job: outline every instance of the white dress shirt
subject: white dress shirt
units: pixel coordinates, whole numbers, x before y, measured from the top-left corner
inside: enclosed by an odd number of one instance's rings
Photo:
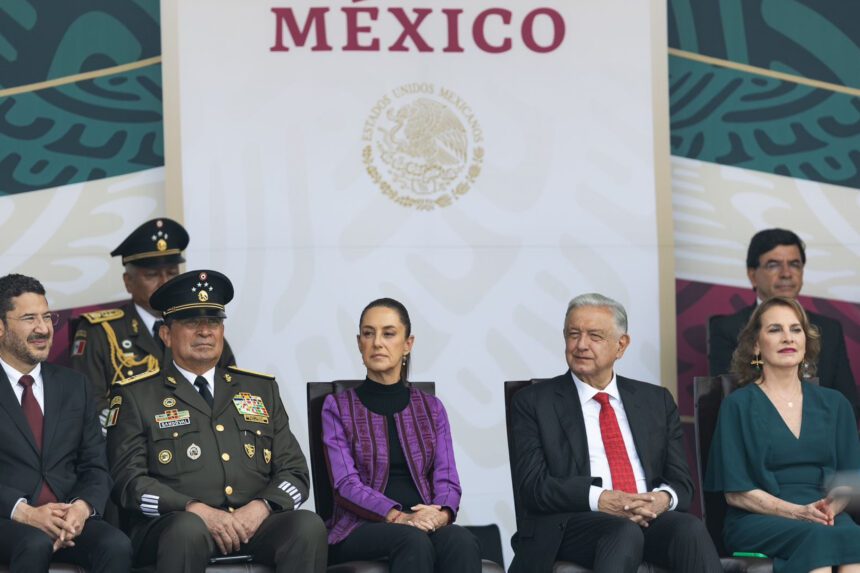
[[[0,358],[0,363],[12,387],[13,391],[20,405],[22,400],[24,388],[19,382],[20,378],[25,375]],[[34,381],[32,388],[34,396],[41,410],[44,414],[44,386],[41,374],[41,363],[37,363],[36,365],[28,374],[33,377]],[[24,502],[26,498],[20,498],[14,505],[9,516],[11,519],[20,503]]]
[[[599,391],[610,395],[609,403],[613,408],[631,465],[638,493],[648,492],[644,470],[636,449],[626,412],[618,390],[617,382],[614,372],[610,383],[601,391],[579,380],[571,371],[571,375],[579,396],[587,437],[591,475],[602,479],[602,486],[591,485],[589,493],[589,504],[592,511],[598,511],[598,500],[603,491],[613,489],[610,469],[604,446],[600,427],[599,416],[601,405],[594,398]],[[663,484],[651,491],[665,491],[670,497],[669,510],[674,510],[677,504],[677,495],[668,484]]]
[[[182,368],[174,361],[173,363],[177,370],[182,374],[184,378],[190,382],[199,393],[199,389],[193,385],[198,375]],[[214,380],[215,368],[213,368],[201,375],[207,380],[207,385],[211,394],[214,398],[215,391],[214,384]]]
[[[19,383],[19,379],[26,374],[20,372],[0,358],[0,363],[11,385],[19,404],[20,404],[23,396],[24,387]],[[34,381],[32,388],[34,396],[41,410],[44,414],[44,386],[41,374],[41,363],[37,363],[36,365],[28,374],[33,377]]]

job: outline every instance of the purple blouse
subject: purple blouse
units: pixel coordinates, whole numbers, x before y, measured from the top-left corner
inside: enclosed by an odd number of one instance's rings
[[[334,491],[334,507],[332,516],[327,523],[329,545],[340,542],[359,526],[368,521],[382,521],[392,508],[402,509],[399,504],[383,495],[389,476],[389,448],[386,417],[366,409],[354,389],[326,397],[322,411],[322,434],[329,475]],[[411,387],[408,407],[393,416],[412,478],[425,505],[434,504],[449,508],[456,517],[461,496],[461,489],[455,463],[450,428],[445,409],[439,399]]]

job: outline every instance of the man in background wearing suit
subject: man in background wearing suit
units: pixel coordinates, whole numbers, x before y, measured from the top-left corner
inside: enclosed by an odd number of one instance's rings
[[[104,443],[87,379],[72,370],[45,363],[51,347],[55,314],[49,311],[44,288],[36,279],[16,274],[0,277],[0,436],[0,561],[16,572],[46,572],[52,560],[75,563],[95,572],[128,571],[131,564],[131,545],[126,535],[99,519],[110,490]]]
[[[693,494],[693,484],[685,459],[682,430],[675,401],[665,388],[616,375],[613,364],[622,357],[629,344],[626,309],[619,303],[595,292],[576,297],[570,302],[565,320],[564,335],[569,371],[555,378],[526,387],[515,395],[511,409],[512,419],[514,486],[523,509],[512,543],[516,554],[509,573],[550,573],[554,560],[571,561],[600,573],[634,573],[643,560],[679,572],[718,573],[723,569],[703,522],[686,512]]]
[[[802,287],[806,255],[804,242],[792,231],[775,228],[758,232],[751,239],[747,255],[747,274],[757,299],[755,304],[744,308],[734,314],[713,316],[709,321],[708,342],[709,374],[713,376],[728,373],[732,355],[737,345],[738,334],[748,321],[757,303],[773,296],[796,298]],[[818,328],[821,334],[821,352],[817,366],[819,385],[839,390],[849,401],[857,413],[857,392],[846,349],[842,326],[838,321],[812,312],[806,311],[810,322]]]

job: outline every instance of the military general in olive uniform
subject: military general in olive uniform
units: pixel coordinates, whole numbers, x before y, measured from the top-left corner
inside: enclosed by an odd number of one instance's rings
[[[165,356],[165,348],[156,333],[161,323],[161,315],[150,306],[149,300],[154,291],[179,273],[179,264],[185,262],[182,253],[189,243],[189,235],[179,223],[165,217],[145,222],[136,229],[112,252],[110,256],[121,256],[124,267],[123,282],[133,300],[119,308],[82,314],[71,348],[72,367],[86,376],[93,385],[99,413],[106,410],[112,383],[129,380],[140,374],[152,372],[161,366]],[[225,343],[225,350],[218,365],[225,366],[236,363],[230,346]]]
[[[165,322],[159,335],[172,353],[172,361],[158,372],[114,384],[108,417],[108,455],[114,480],[113,498],[129,516],[130,532],[137,566],[154,565],[158,571],[203,572],[210,557],[237,553],[253,555],[255,561],[272,565],[280,572],[324,572],[327,558],[326,530],[318,515],[298,508],[309,496],[309,474],[306,460],[293,434],[275,380],[270,376],[217,365],[223,346],[225,306],[233,297],[233,288],[228,278],[214,271],[192,271],[176,277],[159,288],[150,299],[152,307],[163,312]]]

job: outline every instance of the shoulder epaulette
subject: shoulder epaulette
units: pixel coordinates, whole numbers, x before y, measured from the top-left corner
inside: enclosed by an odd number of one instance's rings
[[[91,324],[96,324],[121,318],[125,315],[123,309],[106,309],[108,310],[97,311],[85,313],[81,315],[84,318]]]
[[[120,380],[115,381],[113,385],[123,386],[127,385],[143,380],[148,379],[152,377],[160,372],[160,368],[156,367],[155,369],[146,371],[140,374],[133,376]]]
[[[275,376],[270,374],[261,373],[240,368],[234,365],[230,365],[232,366],[228,366],[228,370],[235,372],[249,375],[265,379],[275,380]]]

